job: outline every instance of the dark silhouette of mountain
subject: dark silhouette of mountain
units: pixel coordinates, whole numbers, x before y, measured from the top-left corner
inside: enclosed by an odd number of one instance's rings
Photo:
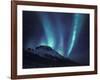
[[[81,65],[71,60],[64,57],[57,52],[53,49],[51,47],[45,46],[38,46],[40,47],[36,47],[35,49],[28,48],[27,50],[23,50],[23,68],[38,68],[53,67],[57,67],[72,66],[79,66]]]
[[[51,47],[45,46],[38,46],[40,47],[36,47],[34,53],[40,55],[38,56],[47,57],[49,56],[61,58],[63,56],[61,55],[53,49]]]

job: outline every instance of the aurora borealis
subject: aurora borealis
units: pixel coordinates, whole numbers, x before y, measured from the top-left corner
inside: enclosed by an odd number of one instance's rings
[[[59,54],[65,57],[67,57],[77,62],[85,64],[89,64],[89,14],[72,13],[68,13],[52,12],[43,12],[27,11],[23,11],[23,48],[34,48],[40,45],[45,45],[50,47],[57,51]],[[81,59],[83,60],[80,60]]]
[[[72,49],[74,46],[75,41],[78,34],[81,28],[84,21],[84,17],[86,16],[79,14],[75,14],[74,17],[73,25],[73,29],[71,38],[70,42],[71,41],[69,45],[69,47],[67,55],[69,56],[72,50]]]

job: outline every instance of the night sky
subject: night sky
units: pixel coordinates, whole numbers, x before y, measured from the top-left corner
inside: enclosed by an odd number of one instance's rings
[[[58,52],[61,55],[82,64],[89,64],[89,14],[70,13],[50,12],[43,12],[27,11],[23,11],[23,48],[25,49],[29,48],[33,48],[33,49],[37,47],[37,46],[44,45],[48,46],[52,48]]]

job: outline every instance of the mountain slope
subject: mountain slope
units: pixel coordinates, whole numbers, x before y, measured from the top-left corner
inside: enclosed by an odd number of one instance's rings
[[[36,47],[33,51],[33,49],[24,50],[23,53],[23,68],[38,68],[53,67],[57,67],[72,66],[79,66],[79,64],[75,62],[70,60],[70,59],[65,58],[58,53],[53,49],[47,46],[38,46],[40,47]]]

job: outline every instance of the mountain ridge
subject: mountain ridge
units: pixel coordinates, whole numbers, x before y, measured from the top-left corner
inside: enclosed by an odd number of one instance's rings
[[[72,66],[77,66],[81,65],[69,59],[62,56],[57,52],[53,49],[47,46],[38,46],[40,47],[36,47],[35,49],[28,48],[27,50],[23,50],[23,68],[38,68],[53,67],[57,67]]]

